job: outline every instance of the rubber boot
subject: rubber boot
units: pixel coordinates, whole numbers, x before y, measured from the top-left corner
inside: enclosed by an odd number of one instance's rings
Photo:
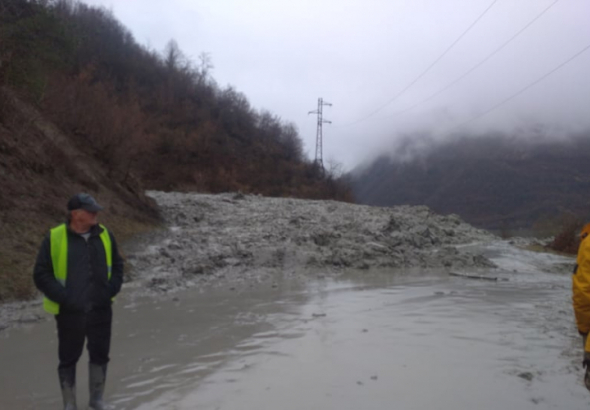
[[[76,389],[75,385],[76,375],[76,368],[77,367],[73,366],[68,368],[59,368],[58,371],[59,378],[62,395],[64,406],[64,410],[77,410],[76,399]]]
[[[107,365],[100,365],[89,363],[89,391],[90,395],[89,408],[96,410],[107,410],[112,408],[103,401],[103,396],[105,387],[106,377]]]
[[[584,383],[587,389],[590,391],[590,360],[587,359],[588,353],[585,353],[585,358],[583,362],[583,366],[585,369],[584,379]]]

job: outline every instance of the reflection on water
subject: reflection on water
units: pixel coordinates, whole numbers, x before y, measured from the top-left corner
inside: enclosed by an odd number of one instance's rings
[[[590,396],[581,384],[581,371],[576,365],[579,353],[569,306],[569,276],[526,273],[507,281],[491,282],[452,277],[439,272],[355,274],[335,279],[284,281],[274,288],[235,292],[188,292],[167,300],[138,299],[118,301],[108,392],[118,409],[285,409],[499,409],[587,409]],[[54,378],[55,342],[44,345],[41,341],[54,339],[52,322],[28,329],[15,329],[0,340],[0,362],[21,363],[34,369],[40,384],[31,387],[26,381],[26,372],[14,374],[2,366],[0,373],[3,381],[12,376],[11,387],[0,394],[0,408],[59,408],[58,391]],[[83,376],[78,386],[86,386]],[[79,388],[83,402],[85,389]],[[35,346],[37,354],[27,352]]]
[[[571,318],[566,310],[568,286],[564,278],[548,277],[550,283],[530,280],[494,283],[468,280],[433,274],[421,277],[370,275],[348,279],[314,281],[308,284],[304,299],[293,299],[285,312],[256,316],[253,322],[264,323],[270,328],[254,333],[224,352],[224,360],[214,371],[183,387],[170,390],[153,400],[139,405],[136,409],[237,409],[272,408],[291,409],[312,408],[331,409],[436,408],[440,409],[559,408],[586,408],[590,402],[578,379],[581,372],[571,372]]]

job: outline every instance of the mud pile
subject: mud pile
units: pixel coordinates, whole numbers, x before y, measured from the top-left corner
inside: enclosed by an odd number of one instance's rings
[[[483,256],[463,251],[456,245],[493,240],[495,236],[466,224],[456,215],[440,216],[421,206],[402,206],[390,208],[381,208],[330,201],[317,201],[232,194],[211,195],[188,193],[167,193],[152,191],[148,194],[156,200],[169,227],[147,246],[136,246],[132,254],[128,255],[135,283],[164,291],[189,286],[222,278],[229,278],[253,282],[271,279],[276,273],[299,274],[307,272],[337,272],[346,269],[368,270],[375,268],[487,268],[495,266]]]

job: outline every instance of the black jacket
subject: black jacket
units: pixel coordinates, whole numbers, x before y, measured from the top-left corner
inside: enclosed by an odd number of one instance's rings
[[[109,281],[104,246],[100,237],[103,230],[98,224],[91,228],[90,235],[87,241],[80,235],[67,228],[67,235],[68,251],[66,287],[62,286],[55,278],[52,265],[49,234],[44,238],[39,251],[34,269],[34,281],[38,289],[48,298],[60,304],[60,312],[69,311],[73,312],[89,311],[93,309],[110,306],[112,297],[120,291],[123,280],[124,263],[119,253],[115,239],[109,230],[112,247],[112,273]]]

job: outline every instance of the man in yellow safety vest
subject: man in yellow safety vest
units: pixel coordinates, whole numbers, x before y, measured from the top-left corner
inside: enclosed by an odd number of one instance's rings
[[[44,309],[56,317],[59,345],[58,350],[59,360],[58,373],[65,410],[76,410],[76,365],[82,353],[86,339],[90,359],[89,366],[90,408],[100,410],[108,408],[103,399],[110,345],[112,321],[112,299],[120,291],[123,280],[124,263],[119,253],[114,236],[104,226],[97,223],[98,212],[103,209],[90,194],[81,193],[73,196],[67,203],[68,215],[67,222],[52,229],[44,239],[38,254],[34,270],[34,280],[37,287],[44,295]]]

